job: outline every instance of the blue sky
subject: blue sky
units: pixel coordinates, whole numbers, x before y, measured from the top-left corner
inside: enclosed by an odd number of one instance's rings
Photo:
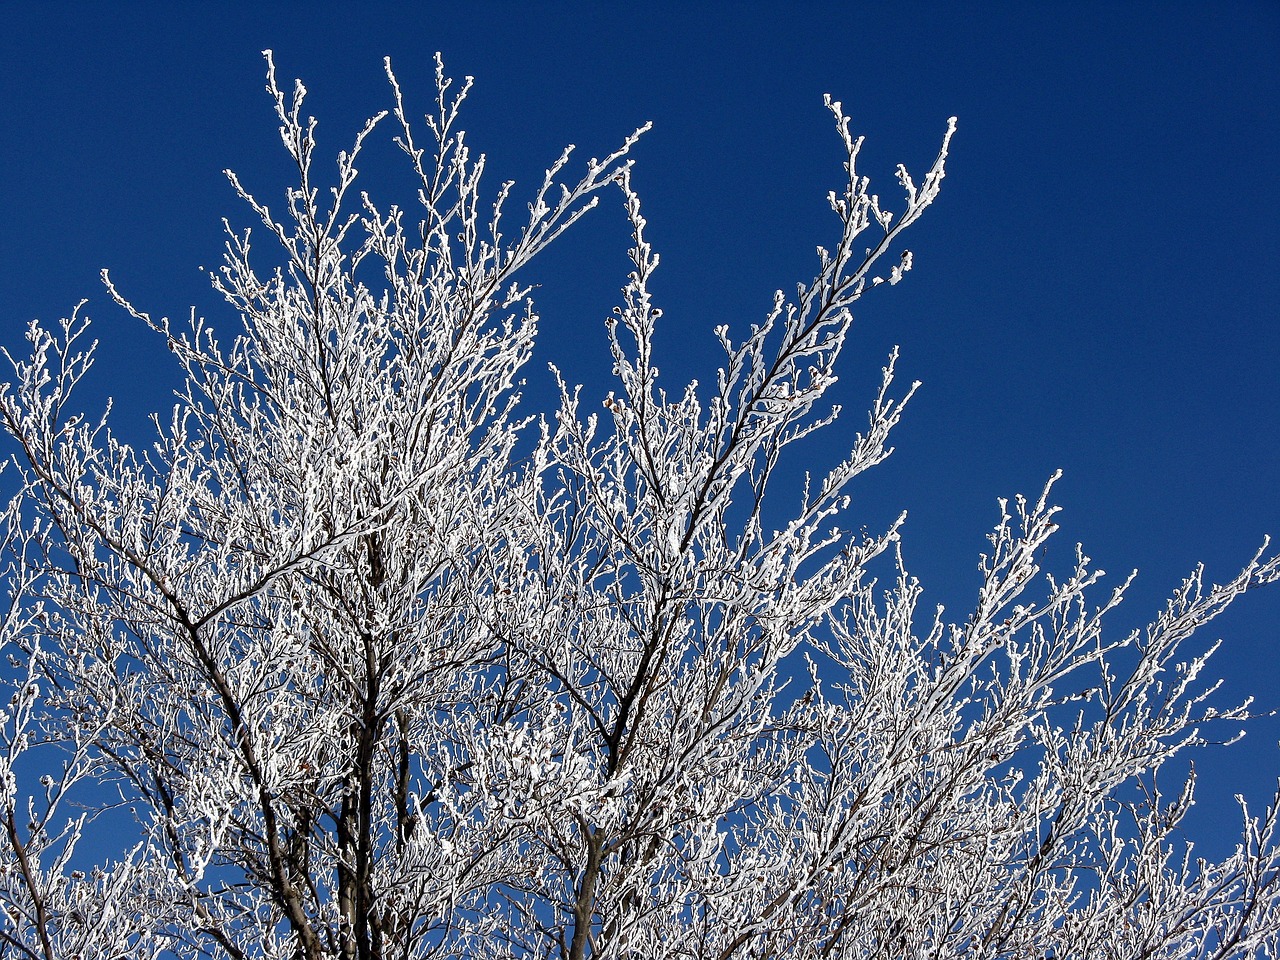
[[[839,183],[840,152],[820,99],[830,91],[868,137],[863,157],[883,196],[894,196],[893,165],[924,172],[951,114],[961,119],[941,199],[907,237],[917,263],[906,284],[864,300],[839,391],[854,412],[862,409],[889,348],[900,343],[902,382],[925,381],[896,437],[897,454],[857,488],[859,519],[876,525],[906,508],[905,557],[931,598],[962,611],[999,496],[1035,492],[1061,467],[1062,550],[1078,541],[1113,576],[1142,571],[1116,627],[1138,626],[1198,560],[1214,581],[1229,578],[1269,532],[1279,536],[1280,204],[1280,6],[1272,2],[1196,4],[650,4],[6,4],[0,12],[0,170],[6,222],[0,233],[0,342],[16,346],[30,317],[54,320],[88,296],[104,353],[89,402],[114,394],[120,426],[143,430],[147,411],[168,406],[166,353],[103,297],[96,273],[105,266],[140,308],[181,317],[192,304],[215,319],[221,310],[197,267],[217,261],[222,216],[252,226],[220,172],[230,166],[259,195],[278,198],[289,176],[263,86],[262,48],[274,48],[281,78],[307,81],[323,154],[345,147],[364,116],[389,105],[380,59],[390,54],[412,104],[427,107],[434,50],[452,73],[477,77],[466,126],[498,180],[530,183],[567,142],[600,156],[646,119],[656,125],[637,150],[637,181],[663,262],[654,289],[667,315],[658,350],[668,385],[715,373],[712,327],[724,321],[740,330],[763,314],[772,291],[810,276],[814,245],[834,237],[824,193]],[[533,267],[544,331],[538,354],[601,393],[608,388],[602,323],[625,276],[623,217],[606,205]],[[1248,596],[1212,630],[1228,640],[1216,663],[1231,700],[1253,692],[1264,709],[1280,709],[1280,589]],[[1260,806],[1280,773],[1280,722],[1269,720],[1229,753],[1199,757],[1202,802],[1194,825],[1220,847],[1230,835],[1231,795],[1242,790]],[[399,199],[394,155],[384,140],[364,186],[383,200]],[[839,442],[807,448],[816,468],[842,451]]]

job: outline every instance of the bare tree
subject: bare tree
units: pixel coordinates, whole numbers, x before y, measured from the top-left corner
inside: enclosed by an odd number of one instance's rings
[[[1225,957],[1275,955],[1280,916],[1276,807],[1244,816],[1241,846],[1220,864],[1195,859],[1177,829],[1193,798],[1194,775],[1167,793],[1156,782],[1173,757],[1206,741],[1205,723],[1246,719],[1249,706],[1218,710],[1187,639],[1246,589],[1280,579],[1280,561],[1262,551],[1228,584],[1209,587],[1197,569],[1145,631],[1118,638],[1103,628],[1125,585],[1094,599],[1099,576],[1082,552],[1065,576],[1041,575],[1037,557],[1056,528],[1049,494],[1002,503],[974,607],[962,621],[916,611],[921,589],[901,566],[898,523],[878,534],[846,533],[851,479],[889,456],[888,438],[914,388],[894,392],[894,355],[846,459],[791,501],[774,479],[794,443],[837,420],[827,396],[856,302],[870,286],[901,281],[912,261],[895,243],[938,195],[954,121],[921,184],[897,168],[906,204],[891,215],[855,168],[860,147],[838,102],[827,101],[847,154],[843,185],[828,196],[840,230],[815,275],[738,340],[717,329],[725,359],[713,385],[664,392],[653,359],[652,253],[626,156],[636,137],[562,186],[571,151],[554,162],[516,228],[505,214],[510,183],[482,203],[483,157],[473,157],[456,122],[463,97],[437,64],[437,103],[421,125],[412,123],[388,64],[397,140],[418,180],[417,209],[381,208],[354,190],[357,159],[381,114],[338,156],[336,184],[318,183],[302,85],[283,93],[268,59],[268,86],[298,181],[275,211],[228,174],[274,246],[265,257],[233,231],[212,284],[244,321],[234,338],[221,338],[195,313],[186,325],[155,318],[110,293],[168,343],[185,379],[150,448],[135,448],[72,407],[73,390],[94,360],[80,309],[54,330],[35,324],[0,396],[12,500],[1,517],[8,603],[1,631],[13,697],[1,714],[0,958],[482,958]],[[608,190],[618,189],[632,230],[631,273],[607,329],[618,387],[593,413],[559,373],[560,405],[549,417],[525,412],[519,381],[538,323],[517,273]]]

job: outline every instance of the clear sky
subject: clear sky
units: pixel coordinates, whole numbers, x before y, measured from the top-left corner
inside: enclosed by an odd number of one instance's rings
[[[217,262],[222,216],[251,227],[220,171],[231,166],[251,190],[277,202],[288,176],[263,84],[262,48],[274,48],[281,78],[306,80],[324,154],[346,147],[363,117],[389,105],[380,59],[390,54],[412,105],[428,106],[433,51],[441,50],[451,73],[477,77],[465,127],[491,161],[492,183],[511,177],[528,186],[566,142],[600,156],[646,119],[656,124],[635,153],[653,241],[664,257],[654,289],[668,316],[659,344],[667,385],[715,375],[714,324],[743,328],[764,313],[772,290],[811,276],[814,244],[832,242],[834,222],[822,199],[839,181],[840,149],[820,100],[826,91],[841,100],[868,141],[863,157],[883,196],[895,197],[894,164],[924,172],[951,114],[961,119],[941,199],[907,237],[917,265],[905,284],[863,299],[840,390],[855,430],[889,348],[900,343],[902,382],[925,381],[896,437],[897,454],[857,487],[859,518],[875,526],[906,508],[905,558],[928,592],[962,618],[997,497],[1036,492],[1061,467],[1062,550],[1078,541],[1113,576],[1142,571],[1116,627],[1139,626],[1199,559],[1213,581],[1229,578],[1269,533],[1279,536],[1280,192],[1280,3],[1008,4],[715,3],[6,4],[0,8],[0,160],[5,222],[0,232],[0,341],[14,347],[30,317],[54,320],[88,296],[104,352],[91,403],[113,393],[120,427],[144,437],[146,411],[169,406],[167,353],[104,299],[96,275],[104,266],[143,310],[225,317],[197,267]],[[607,205],[533,267],[544,330],[538,354],[602,394],[609,386],[602,323],[625,276],[623,218]],[[1206,636],[1227,638],[1216,665],[1229,700],[1256,693],[1261,708],[1280,709],[1280,589],[1248,596]],[[1200,756],[1202,804],[1194,820],[1219,853],[1234,824],[1230,795],[1242,790],[1260,807],[1280,773],[1280,722],[1267,720],[1227,754]],[[403,198],[386,134],[364,187],[384,202]],[[845,451],[839,436],[806,448],[816,468]]]

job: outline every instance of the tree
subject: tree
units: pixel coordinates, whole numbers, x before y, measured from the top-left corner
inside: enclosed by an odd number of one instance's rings
[[[859,145],[838,102],[827,101],[848,156],[844,186],[828,196],[841,231],[811,280],[737,341],[718,328],[725,361],[711,390],[663,391],[653,359],[652,253],[627,154],[636,137],[565,186],[569,150],[550,167],[520,227],[504,234],[508,183],[489,207],[457,118],[470,81],[455,92],[437,58],[437,100],[421,138],[388,65],[398,142],[419,182],[416,212],[353,198],[357,156],[384,113],[364,126],[327,191],[315,181],[313,123],[278,86],[268,54],[268,86],[298,181],[278,214],[229,177],[277,246],[278,266],[232,231],[213,285],[244,321],[228,342],[194,314],[186,326],[139,311],[106,280],[114,299],[166,340],[185,376],[175,407],[143,450],[71,407],[73,390],[94,361],[80,308],[53,331],[34,323],[0,400],[14,494],[3,517],[11,697],[3,715],[0,957],[57,960],[128,957],[337,958],[1125,957],[1273,955],[1280,943],[1280,863],[1275,807],[1244,816],[1241,846],[1220,864],[1195,859],[1177,829],[1193,799],[1194,773],[1170,794],[1156,784],[1172,758],[1206,741],[1205,723],[1246,719],[1249,705],[1219,710],[1185,641],[1246,589],[1280,579],[1280,559],[1261,552],[1228,584],[1208,587],[1197,569],[1143,633],[1115,638],[1102,625],[1125,586],[1094,602],[1099,575],[1081,551],[1065,577],[1041,576],[1037,557],[1056,528],[1050,494],[1002,503],[973,611],[962,622],[916,611],[921,589],[902,567],[898,528],[856,536],[841,529],[851,479],[889,456],[888,438],[914,388],[893,393],[894,356],[849,456],[789,505],[773,480],[796,442],[837,420],[824,400],[852,319],[848,308],[870,287],[900,281],[912,264],[905,251],[881,277],[871,271],[938,194],[954,122],[921,185],[898,167],[906,207],[892,216],[855,168]],[[607,329],[618,387],[594,413],[558,372],[559,408],[549,417],[524,412],[519,381],[538,323],[519,272],[609,189],[619,189],[632,232],[631,273]],[[136,841],[104,855],[104,838],[133,830]]]

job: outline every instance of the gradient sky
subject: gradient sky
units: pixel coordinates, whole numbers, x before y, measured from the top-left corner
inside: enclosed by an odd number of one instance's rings
[[[218,261],[222,218],[253,225],[219,171],[233,167],[249,188],[276,204],[289,175],[263,84],[262,48],[274,48],[282,80],[305,79],[325,156],[345,147],[365,116],[390,105],[380,58],[390,55],[412,105],[428,107],[433,51],[442,50],[449,72],[477,77],[464,126],[490,159],[491,185],[511,177],[528,187],[567,142],[600,156],[646,119],[656,125],[635,152],[653,242],[664,258],[653,289],[666,312],[658,360],[668,387],[715,376],[713,326],[724,321],[740,331],[765,312],[772,290],[811,276],[814,245],[834,240],[825,192],[839,185],[841,155],[820,95],[840,98],[867,142],[862,156],[883,197],[895,197],[894,164],[924,173],[951,114],[961,120],[941,198],[907,237],[917,266],[902,286],[863,299],[839,390],[856,429],[891,345],[902,345],[901,382],[924,381],[895,438],[897,453],[856,487],[858,519],[875,527],[906,508],[905,557],[927,593],[963,619],[998,496],[1035,495],[1055,468],[1063,468],[1061,556],[1078,540],[1112,578],[1142,571],[1115,628],[1140,626],[1198,560],[1213,581],[1228,579],[1280,523],[1279,466],[1280,224],[1280,3],[1190,4],[648,4],[5,4],[0,10],[0,178],[5,193],[0,241],[0,343],[17,347],[30,317],[53,321],[86,296],[104,345],[87,404],[115,395],[118,429],[145,438],[145,413],[170,405],[168,353],[104,298],[96,275],[104,266],[140,308],[182,317],[191,305],[231,326],[197,266]],[[626,275],[624,222],[618,205],[607,203],[531,268],[543,319],[537,366],[551,360],[601,395],[609,388],[602,323]],[[1196,759],[1203,780],[1192,832],[1220,855],[1234,832],[1233,794],[1242,791],[1261,807],[1280,773],[1280,720],[1258,721],[1242,745]],[[1261,709],[1280,709],[1280,587],[1248,596],[1204,636],[1227,638],[1211,674],[1225,677],[1223,701],[1256,693]],[[407,201],[387,131],[364,168],[375,199]],[[815,469],[845,452],[843,436],[805,447]]]

